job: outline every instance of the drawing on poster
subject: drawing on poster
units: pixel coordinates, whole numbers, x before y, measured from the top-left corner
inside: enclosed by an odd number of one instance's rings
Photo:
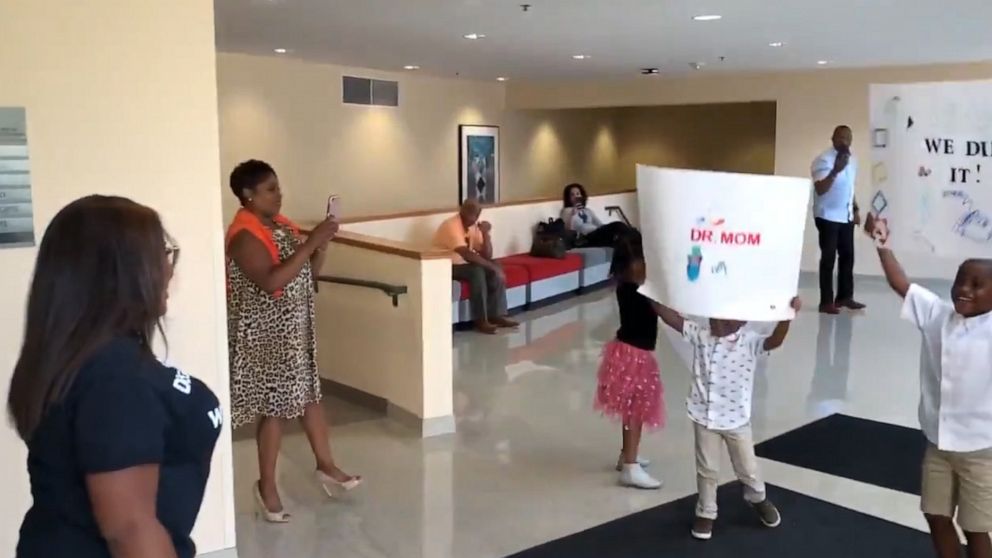
[[[773,321],[792,318],[789,302],[796,292],[811,184],[809,179],[658,168],[638,165],[638,197],[647,273],[642,293],[687,315],[763,321]]]
[[[992,81],[912,84],[873,85],[871,89],[871,113],[873,137],[878,138],[880,130],[885,130],[886,142],[873,141],[872,181],[876,192],[871,210],[893,231],[887,242],[894,247],[949,256],[992,257],[992,193],[982,184],[988,182],[984,174],[992,157],[992,142],[987,133],[992,126],[992,113],[985,104],[992,93]],[[886,200],[882,207],[874,207],[877,199]]]

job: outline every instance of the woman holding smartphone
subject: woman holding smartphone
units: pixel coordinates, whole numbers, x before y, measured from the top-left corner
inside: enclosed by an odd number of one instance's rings
[[[338,230],[337,220],[331,215],[304,238],[298,226],[281,215],[282,196],[277,175],[270,165],[262,161],[250,160],[238,165],[230,175],[230,186],[242,205],[227,232],[226,243],[228,258],[228,315],[233,427],[257,421],[257,437],[260,477],[254,488],[256,503],[263,517],[269,522],[284,523],[290,519],[281,502],[276,480],[276,467],[284,421],[300,418],[316,460],[315,479],[330,498],[336,490],[350,490],[361,484],[361,478],[347,474],[336,465],[331,453],[328,428],[321,404],[320,380],[317,369],[315,323],[315,277],[323,262],[324,250]]]

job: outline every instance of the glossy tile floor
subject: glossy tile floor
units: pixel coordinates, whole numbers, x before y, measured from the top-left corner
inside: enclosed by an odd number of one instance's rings
[[[665,431],[644,437],[641,453],[654,461],[651,471],[666,481],[662,490],[645,492],[617,487],[614,466],[619,448],[619,427],[591,411],[600,348],[612,337],[618,324],[612,290],[602,290],[521,315],[522,329],[496,338],[461,332],[455,335],[455,406],[458,434],[427,440],[418,439],[382,417],[336,400],[327,401],[335,416],[332,444],[342,466],[365,476],[367,484],[340,499],[329,501],[311,479],[312,459],[303,434],[287,435],[279,472],[284,502],[295,515],[289,525],[268,525],[255,518],[250,486],[257,477],[254,441],[239,435],[235,445],[238,553],[241,558],[364,557],[500,557],[694,492],[693,441],[683,402],[688,389],[687,349],[668,331],[658,345],[669,418]],[[761,441],[835,412],[916,427],[919,336],[911,326],[899,320],[899,300],[877,279],[858,280],[858,298],[870,305],[867,313],[824,318],[815,312],[817,296],[812,279],[804,278],[801,295],[806,305],[783,348],[772,355],[756,381],[753,420],[756,438]],[[925,527],[914,496],[761,459],[765,479],[775,484],[921,530]],[[725,455],[723,471],[727,481],[733,476]],[[945,294],[947,284],[930,285]]]

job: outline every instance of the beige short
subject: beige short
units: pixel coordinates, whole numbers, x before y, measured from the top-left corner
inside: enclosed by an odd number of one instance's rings
[[[957,511],[957,523],[964,531],[976,533],[992,532],[992,448],[973,452],[951,452],[939,450],[931,443],[926,451],[922,467],[922,490],[921,509],[926,514],[953,518]]]

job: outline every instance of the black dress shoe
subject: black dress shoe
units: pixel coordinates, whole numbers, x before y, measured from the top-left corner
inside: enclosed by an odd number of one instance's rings
[[[862,303],[858,302],[853,299],[848,299],[844,300],[838,300],[834,305],[838,307],[856,311],[865,309],[866,305]]]
[[[834,315],[839,315],[840,311],[839,307],[835,304],[821,304],[819,307],[819,312],[823,314]]]

